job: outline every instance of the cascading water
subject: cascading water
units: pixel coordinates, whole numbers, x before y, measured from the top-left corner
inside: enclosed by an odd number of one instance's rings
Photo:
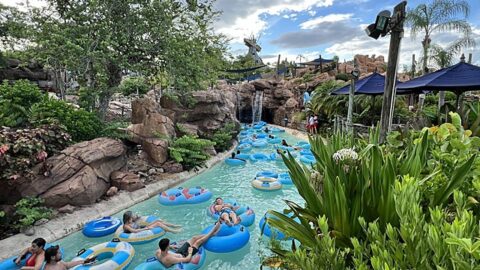
[[[263,91],[256,91],[255,93],[255,97],[253,101],[252,108],[252,122],[255,123],[261,121],[262,112],[263,96]]]

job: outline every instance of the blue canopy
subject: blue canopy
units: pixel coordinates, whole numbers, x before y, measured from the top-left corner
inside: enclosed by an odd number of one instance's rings
[[[370,95],[383,95],[385,86],[385,76],[384,76],[376,72],[368,76],[355,82],[355,95],[359,94]],[[350,90],[350,84],[347,85],[330,93],[333,95],[348,95]],[[397,90],[397,94],[401,95],[404,94],[410,94],[412,91],[401,91]],[[401,84],[397,79],[397,85]]]
[[[455,92],[457,95],[466,91],[471,91],[480,90],[480,67],[463,62],[457,64],[411,80],[398,85],[397,90],[405,90],[413,92],[419,92],[422,90],[449,91]]]

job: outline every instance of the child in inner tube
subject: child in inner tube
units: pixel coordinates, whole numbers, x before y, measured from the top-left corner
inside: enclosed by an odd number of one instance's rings
[[[243,159],[236,157],[236,155],[233,151],[231,157],[232,159],[236,159],[246,162],[246,161],[247,160]]]
[[[45,259],[46,263],[44,269],[45,270],[64,270],[69,269],[82,264],[87,265],[95,263],[97,257],[96,256],[88,258],[84,260],[82,260],[66,262],[62,260],[62,255],[58,245],[50,247],[45,251]]]
[[[219,214],[220,218],[220,221],[230,226],[239,224],[241,221],[240,216],[239,218],[235,212],[239,207],[240,206],[232,206],[231,204],[225,203],[221,197],[219,197],[215,199],[213,209],[214,207],[215,212]]]
[[[177,233],[181,231],[181,227],[182,226],[169,223],[166,222],[159,219],[151,223],[146,226],[142,226],[137,223],[140,217],[138,215],[134,215],[131,211],[126,211],[123,216],[123,228],[125,233],[136,233],[138,232],[152,229],[156,227],[160,227],[161,228],[167,232]]]

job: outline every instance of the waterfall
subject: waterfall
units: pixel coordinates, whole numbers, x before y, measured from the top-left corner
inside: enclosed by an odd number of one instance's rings
[[[252,110],[252,122],[255,123],[261,121],[262,111],[263,95],[263,91],[256,91],[255,93],[255,97],[253,101]]]

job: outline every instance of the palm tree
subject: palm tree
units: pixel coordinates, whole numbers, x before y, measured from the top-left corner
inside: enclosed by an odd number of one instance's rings
[[[408,12],[407,17],[407,21],[411,27],[411,34],[414,39],[419,33],[424,33],[424,39],[422,40],[423,54],[423,71],[424,73],[428,72],[428,59],[429,49],[431,45],[431,35],[437,32],[454,31],[463,34],[463,37],[457,42],[455,42],[455,49],[458,50],[464,47],[475,46],[475,41],[471,36],[472,30],[470,24],[465,20],[469,13],[470,7],[467,1],[463,0],[435,0],[429,4],[421,4],[414,9]]]

